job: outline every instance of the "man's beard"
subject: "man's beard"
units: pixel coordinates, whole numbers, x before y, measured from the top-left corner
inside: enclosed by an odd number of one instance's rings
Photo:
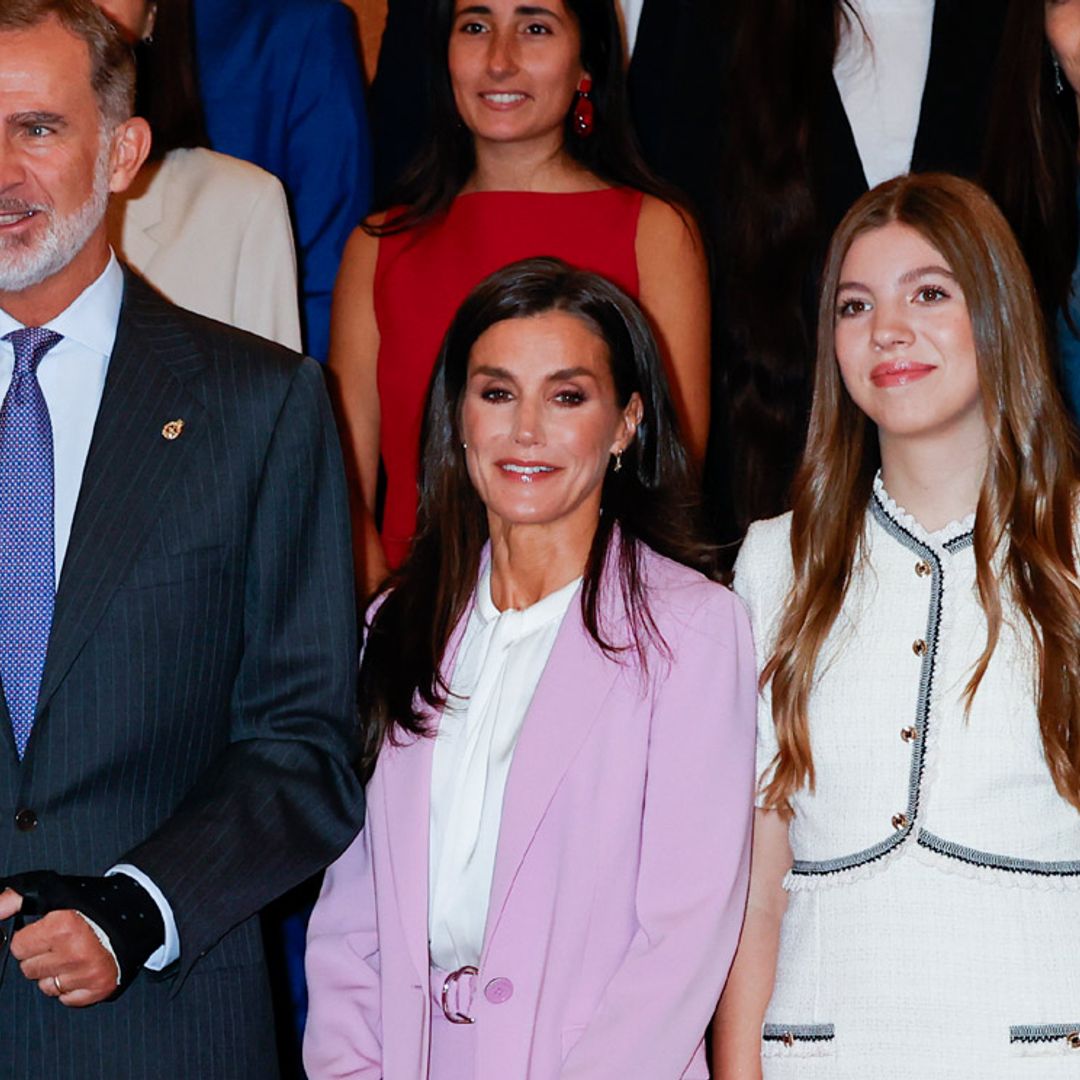
[[[36,212],[46,216],[45,228],[33,237],[0,238],[0,292],[16,293],[39,284],[63,269],[80,253],[105,216],[109,194],[111,137],[103,130],[95,167],[92,191],[84,204],[67,216],[59,216],[51,206],[32,203],[17,199],[0,197],[0,214]]]

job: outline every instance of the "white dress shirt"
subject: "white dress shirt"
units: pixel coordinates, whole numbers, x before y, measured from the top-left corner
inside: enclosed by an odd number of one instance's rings
[[[429,892],[429,948],[432,964],[447,971],[478,963],[482,949],[506,783],[521,726],[567,610],[578,590],[580,578],[523,610],[498,611],[490,596],[490,563],[480,573],[476,601],[461,644],[450,685],[451,702],[444,711],[434,746],[430,807]]]
[[[909,171],[916,137],[930,54],[935,0],[856,0],[853,6],[860,19],[846,23],[834,63],[833,72],[869,187]]]
[[[106,269],[61,314],[44,325],[63,337],[41,360],[36,373],[48,409],[53,433],[55,572],[59,582],[81,483],[117,331],[124,286],[123,274],[115,255],[111,255]],[[122,863],[107,873],[125,872],[146,888],[161,911],[165,929],[165,943],[145,964],[152,970],[161,970],[179,956],[178,932],[170,904],[154,883],[137,868]],[[14,367],[14,348],[11,342],[0,340],[0,398],[8,392]],[[24,326],[0,308],[0,338]]]
[[[58,583],[68,544],[73,517],[116,333],[123,291],[123,274],[114,255],[103,273],[63,312],[45,325],[63,338],[44,356],[37,369],[38,379],[49,413],[53,432],[55,571]],[[14,367],[13,343],[0,340],[0,386],[6,395]],[[0,308],[0,338],[24,326]]]
[[[644,0],[619,0],[623,16],[627,49],[627,56],[632,54],[643,8]]]

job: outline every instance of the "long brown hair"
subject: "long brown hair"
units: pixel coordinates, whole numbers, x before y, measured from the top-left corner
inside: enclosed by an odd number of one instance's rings
[[[1080,810],[1080,593],[1074,539],[1074,508],[1080,471],[1077,447],[1051,372],[1039,302],[1015,238],[992,200],[972,183],[939,173],[900,177],[872,189],[850,209],[833,236],[822,281],[814,391],[806,452],[794,482],[791,533],[794,583],[786,601],[774,650],[762,674],[762,687],[771,682],[773,715],[779,743],[775,772],[764,793],[769,807],[786,810],[795,791],[814,782],[808,712],[818,656],[842,605],[860,546],[879,453],[874,428],[848,395],[837,369],[834,334],[838,285],[842,264],[854,238],[895,221],[915,229],[945,258],[967,300],[975,342],[983,410],[988,430],[989,456],[976,510],[974,541],[978,596],[987,618],[987,641],[964,692],[969,708],[997,643],[1002,623],[1002,590],[1007,588],[1033,632],[1038,658],[1037,703],[1045,757],[1059,793]],[[996,574],[993,555],[1004,553],[1002,578]]]
[[[496,323],[559,310],[579,319],[606,344],[618,402],[624,408],[636,392],[644,412],[618,472],[609,469],[602,486],[600,519],[584,571],[581,600],[583,623],[598,647],[612,655],[628,650],[644,663],[647,644],[666,649],[651,616],[647,588],[640,566],[641,545],[718,579],[718,551],[701,538],[696,487],[681,438],[657,346],[643,313],[626,294],[597,274],[577,270],[554,258],[533,258],[508,265],[476,286],[459,310],[445,338],[431,386],[425,414],[417,533],[407,561],[388,583],[367,632],[359,680],[360,710],[366,727],[360,769],[368,775],[384,742],[427,734],[426,711],[442,709],[450,692],[441,667],[452,632],[466,611],[475,586],[488,533],[486,511],[470,479],[461,449],[460,414],[472,348],[481,335]],[[615,589],[626,615],[622,639],[612,640],[612,626],[601,625],[601,589]]]

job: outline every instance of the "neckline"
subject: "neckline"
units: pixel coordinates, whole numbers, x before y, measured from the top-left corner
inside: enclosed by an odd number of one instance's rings
[[[936,549],[941,549],[971,535],[973,531],[976,517],[975,513],[970,513],[962,518],[951,521],[941,528],[932,532],[926,530],[918,520],[891,497],[886,489],[879,469],[875,476],[873,486],[873,496],[884,513],[921,543]]]
[[[498,609],[491,596],[491,564],[490,559],[483,568],[477,585],[477,613],[484,623],[498,622],[516,629],[515,637],[524,636],[555,620],[562,619],[582,581],[580,576],[524,609]]]
[[[608,186],[602,188],[555,192],[508,189],[488,189],[476,191],[462,192],[455,196],[455,202],[465,199],[487,196],[504,198],[517,197],[525,197],[559,199],[605,196],[614,192],[626,190],[620,186]]]

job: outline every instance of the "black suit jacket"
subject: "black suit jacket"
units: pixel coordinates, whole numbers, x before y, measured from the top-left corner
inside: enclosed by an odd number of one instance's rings
[[[758,4],[766,0],[645,0],[629,77],[634,123],[649,164],[666,180],[685,192],[700,215],[711,244],[715,273],[714,332],[713,426],[706,471],[706,489],[721,538],[734,541],[739,532],[736,521],[747,509],[733,506],[733,473],[753,432],[728,430],[727,372],[738,348],[725,332],[728,321],[722,284],[727,275],[739,273],[725,243],[725,207],[721,205],[718,178],[727,174],[727,119],[733,109],[754,111],[754,103],[728,84],[730,56],[742,4]],[[997,59],[1001,43],[1007,0],[936,0],[929,61],[912,161],[912,172],[943,171],[976,178],[980,170]],[[816,322],[819,271],[832,232],[853,202],[867,190],[867,182],[838,89],[831,79],[820,101],[810,137],[811,177],[819,213],[817,251],[803,283],[803,306],[808,327]],[[808,409],[812,355],[807,354],[802,392]],[[787,485],[795,463],[773,463]],[[792,434],[801,446],[805,431]],[[761,65],[768,67],[771,57],[761,56]],[[784,508],[770,505],[768,514]]]
[[[726,116],[729,109],[753,110],[753,100],[729,100],[728,61],[740,5],[709,0],[645,0],[629,77],[635,127],[650,164],[668,181],[683,189],[707,216],[715,199],[718,170],[722,167]],[[975,177],[981,164],[989,107],[1007,0],[936,0],[929,62],[912,162],[913,172],[944,171]],[[831,232],[849,206],[868,188],[839,92],[833,84],[824,98],[813,136],[814,171],[826,225]]]
[[[49,867],[63,873],[100,874],[116,862],[131,862],[153,878],[173,906],[181,944],[180,962],[161,976],[143,972],[117,1001],[73,1011],[45,997],[10,964],[0,990],[0,1076],[7,1078],[262,1078],[276,1075],[276,1057],[257,913],[267,902],[318,870],[345,848],[362,821],[362,793],[349,764],[353,743],[355,632],[346,502],[338,445],[318,366],[279,347],[180,310],[128,274],[121,316],[62,572],[34,729],[23,762],[16,757],[8,716],[0,717],[0,873]],[[180,437],[165,439],[163,425],[183,420]]]

